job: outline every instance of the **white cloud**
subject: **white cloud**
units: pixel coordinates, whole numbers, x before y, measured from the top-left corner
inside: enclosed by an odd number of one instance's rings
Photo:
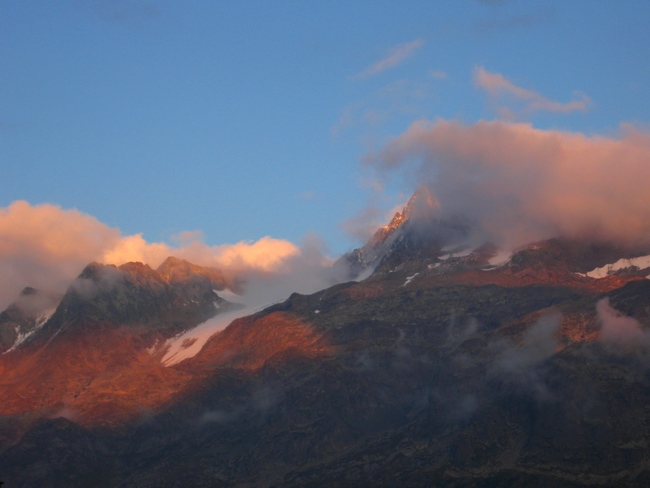
[[[336,138],[349,131],[359,130],[375,130],[387,122],[392,121],[401,116],[408,115],[410,120],[417,113],[425,100],[429,97],[430,87],[425,83],[415,82],[403,79],[399,79],[385,85],[380,88],[361,101],[351,104],[344,108],[340,117],[329,131],[332,137]]]
[[[639,322],[632,317],[627,316],[613,308],[610,304],[609,297],[605,297],[596,304],[597,315],[602,327],[599,337],[600,341],[628,350],[647,348],[650,344],[650,335],[644,330]]]

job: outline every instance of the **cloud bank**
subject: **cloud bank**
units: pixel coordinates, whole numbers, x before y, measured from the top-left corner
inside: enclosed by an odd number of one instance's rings
[[[447,217],[462,216],[473,222],[480,237],[507,247],[514,247],[533,241],[561,235],[569,237],[608,240],[631,245],[650,243],[650,194],[646,186],[650,178],[650,133],[623,126],[619,137],[589,136],[579,133],[537,129],[528,124],[484,120],[468,126],[456,120],[416,121],[404,133],[390,141],[380,152],[365,156],[365,161],[379,170],[386,177],[397,171],[405,172],[414,187],[426,182],[440,204],[442,213]]]
[[[28,286],[47,291],[63,292],[87,264],[94,261],[118,265],[132,261],[144,262],[155,268],[168,256],[173,255],[199,265],[217,267],[227,275],[234,276],[249,283],[250,291],[257,300],[273,299],[278,293],[289,294],[294,291],[315,291],[321,286],[330,282],[331,276],[323,271],[330,263],[324,256],[324,245],[316,237],[308,236],[301,247],[285,240],[264,237],[256,241],[212,246],[203,243],[201,232],[185,232],[175,236],[175,245],[159,242],[148,243],[140,234],[125,236],[119,231],[80,211],[66,209],[50,204],[32,205],[24,201],[17,201],[5,208],[0,208],[0,273],[3,278],[0,282],[0,311],[16,299],[23,288]],[[262,284],[269,284],[276,293],[272,297],[262,296]]]

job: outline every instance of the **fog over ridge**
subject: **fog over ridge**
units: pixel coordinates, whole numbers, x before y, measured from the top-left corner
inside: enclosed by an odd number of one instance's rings
[[[646,186],[650,178],[650,133],[622,124],[619,136],[589,136],[581,133],[538,129],[529,124],[498,121],[480,121],[473,124],[466,124],[456,120],[438,120],[434,121],[422,120],[413,123],[405,132],[391,140],[379,151],[365,155],[364,162],[376,169],[383,178],[391,178],[401,171],[411,182],[425,182],[440,203],[442,215],[461,215],[476,223],[484,238],[512,248],[530,242],[557,236],[610,240],[626,244],[647,244],[650,240],[650,197]]]

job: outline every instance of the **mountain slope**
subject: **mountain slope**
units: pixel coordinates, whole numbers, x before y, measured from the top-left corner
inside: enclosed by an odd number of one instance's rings
[[[623,249],[610,244],[557,239],[531,244],[504,259],[493,246],[461,248],[437,237],[462,228],[440,223],[433,212],[417,223],[406,209],[393,226],[367,245],[378,251],[370,264],[375,272],[364,281],[343,283],[308,296],[296,294],[253,315],[240,318],[209,339],[199,354],[166,368],[153,345],[214,313],[213,278],[183,263],[180,272],[154,270],[135,264],[118,268],[90,266],[63,299],[56,313],[31,339],[0,358],[4,410],[0,422],[0,477],[14,486],[465,486],[646,486],[649,480],[650,348],[650,270],[639,266],[611,267],[613,273],[598,279],[588,273],[623,259],[642,257],[647,251]],[[420,233],[422,222],[446,229]]]
[[[7,415],[30,412],[47,417],[63,415],[83,424],[100,424],[120,422],[167,402],[176,390],[182,389],[189,377],[163,367],[159,362],[163,351],[153,356],[153,346],[218,314],[238,308],[217,295],[214,288],[221,285],[212,270],[201,269],[180,260],[166,260],[158,271],[140,263],[128,263],[118,268],[94,263],[86,267],[64,296],[50,319],[26,341],[14,350],[0,356],[0,386],[4,399],[0,407],[0,413]]]

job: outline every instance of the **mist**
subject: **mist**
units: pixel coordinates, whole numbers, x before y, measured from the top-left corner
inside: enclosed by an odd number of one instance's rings
[[[650,345],[650,335],[635,318],[625,315],[612,307],[607,296],[596,303],[597,316],[601,325],[601,329],[599,337],[600,341],[615,348],[626,352],[647,350]]]

